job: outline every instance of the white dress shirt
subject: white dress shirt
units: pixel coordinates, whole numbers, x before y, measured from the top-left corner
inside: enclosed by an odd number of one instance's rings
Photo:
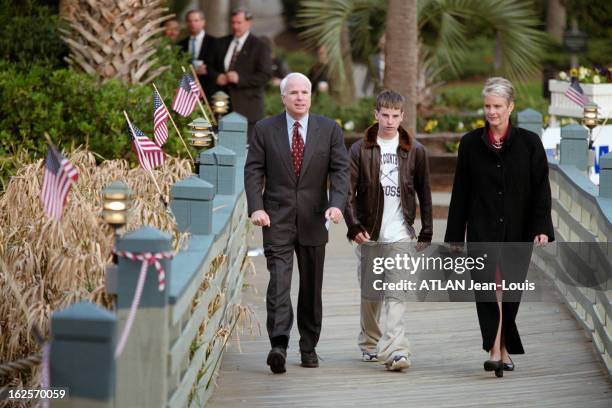
[[[229,66],[237,43],[238,53],[242,48],[247,38],[250,33],[248,30],[243,36],[238,38],[234,37],[231,42],[226,53],[224,60],[224,68],[226,72],[229,70]]]
[[[189,51],[192,57],[192,60],[197,60],[201,58],[199,58],[201,49],[205,35],[205,31],[203,29],[200,33],[195,36],[190,36],[189,39]],[[194,41],[195,38],[195,43]]]
[[[299,120],[300,126],[299,131],[305,146],[306,141],[308,122],[309,114],[307,113],[304,117]],[[290,114],[286,112],[287,125],[289,141],[290,151],[292,147],[293,131],[293,127],[296,120],[292,118]]]

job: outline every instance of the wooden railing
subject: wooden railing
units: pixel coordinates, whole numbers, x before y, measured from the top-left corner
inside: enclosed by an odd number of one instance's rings
[[[246,243],[247,215],[243,181],[243,170],[246,152],[247,121],[238,114],[231,114],[221,119],[218,146],[201,154],[199,174],[177,182],[171,189],[171,208],[180,231],[191,233],[188,242],[170,259],[158,260],[165,273],[165,287],[160,289],[157,267],[149,265],[133,324],[121,355],[114,357],[118,342],[128,320],[135,296],[142,263],[119,255],[117,268],[109,268],[108,291],[116,296],[116,312],[112,313],[85,302],[77,304],[52,316],[52,338],[50,356],[51,387],[67,387],[70,399],[51,401],[53,407],[163,407],[178,408],[203,406],[211,395],[223,351],[241,313],[240,302],[246,266]],[[169,252],[172,247],[172,236],[153,228],[146,227],[127,234],[117,240],[116,250],[137,254]]]

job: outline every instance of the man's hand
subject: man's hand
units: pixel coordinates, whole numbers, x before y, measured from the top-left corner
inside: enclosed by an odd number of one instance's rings
[[[536,246],[545,246],[548,242],[548,236],[545,234],[538,234],[540,235],[536,235],[534,239],[534,244],[535,242]]]
[[[254,225],[264,227],[270,227],[270,219],[268,215],[265,210],[256,210],[258,211],[254,211],[251,215],[251,221]]]
[[[431,242],[427,242],[419,241],[418,243],[417,241],[415,248],[417,252],[420,252],[424,250],[431,245]]]
[[[205,64],[200,64],[195,70],[198,75],[207,75],[207,68]]]
[[[369,242],[370,238],[370,236],[368,232],[366,231],[365,231],[358,233],[353,240],[358,244],[362,244],[366,242]]]
[[[343,218],[342,212],[337,208],[335,207],[331,207],[326,210],[325,214],[325,218],[332,221],[334,224],[338,224]]]
[[[239,76],[237,72],[235,71],[231,71],[227,72],[227,80],[230,84],[231,83],[237,84],[239,81]]]
[[[219,74],[216,81],[217,85],[221,86],[225,86],[228,83],[226,74]]]

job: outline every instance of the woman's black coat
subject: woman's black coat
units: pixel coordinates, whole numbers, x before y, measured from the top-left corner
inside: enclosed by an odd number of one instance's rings
[[[445,238],[445,242],[464,242],[467,229],[467,242],[532,242],[537,234],[546,234],[552,242],[554,233],[551,216],[551,197],[548,173],[548,162],[543,145],[538,135],[522,128],[511,127],[500,152],[491,147],[488,141],[486,128],[479,128],[464,135],[460,143]]]
[[[542,142],[537,134],[512,125],[500,151],[494,149],[488,141],[487,127],[474,130],[463,136],[460,143],[445,238],[445,242],[460,243],[465,242],[533,242],[535,235],[546,234],[551,242],[555,239],[551,215],[551,198],[547,157]],[[512,280],[523,280],[530,262],[531,251],[529,246],[505,245],[497,261],[506,280],[511,275]],[[499,320],[499,313],[494,294],[491,298],[476,303],[483,340],[483,348],[488,351],[493,345]],[[502,329],[506,347],[511,354],[520,354],[524,352],[514,320],[518,310],[519,302],[507,301],[502,304],[503,320]],[[495,276],[495,265],[491,264],[488,273],[489,280]],[[520,299],[520,293],[514,299]],[[519,273],[515,272],[518,264]],[[523,261],[517,264],[516,259]]]

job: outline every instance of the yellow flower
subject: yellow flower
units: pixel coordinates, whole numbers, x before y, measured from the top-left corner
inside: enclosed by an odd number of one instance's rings
[[[424,131],[427,133],[431,133],[435,128],[438,124],[438,121],[436,120],[428,120],[425,125],[424,127]]]
[[[578,70],[575,68],[571,68],[570,71],[570,76],[575,77],[578,75]]]
[[[336,118],[335,120],[337,124],[341,127],[343,127],[342,120],[340,118]]]
[[[481,128],[485,126],[485,122],[483,119],[479,119],[471,123],[472,130],[473,129]]]

